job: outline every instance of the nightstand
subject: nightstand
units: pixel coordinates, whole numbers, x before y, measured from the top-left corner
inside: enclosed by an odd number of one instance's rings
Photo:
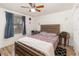
[[[59,44],[62,44],[63,39],[64,41],[64,46],[69,45],[69,40],[70,36],[69,33],[65,32],[61,32],[59,35]],[[68,40],[68,45],[67,43]]]
[[[40,31],[38,31],[32,30],[31,33],[33,35],[40,33]]]

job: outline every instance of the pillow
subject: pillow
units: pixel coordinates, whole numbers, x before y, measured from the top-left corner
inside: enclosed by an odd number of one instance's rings
[[[43,36],[51,37],[49,36],[53,37],[51,36],[57,36],[57,34],[53,33],[41,32],[40,34]]]
[[[53,36],[57,36],[57,34],[53,33],[49,33],[46,35]]]
[[[40,32],[41,35],[46,35],[48,33],[46,32]]]

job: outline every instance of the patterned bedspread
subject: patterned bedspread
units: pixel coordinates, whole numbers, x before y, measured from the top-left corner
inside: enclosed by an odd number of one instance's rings
[[[42,33],[34,35],[29,35],[28,37],[34,38],[40,40],[51,43],[52,45],[53,43],[54,48],[56,48],[59,41],[58,36],[56,34],[52,33],[47,33],[43,32],[45,33],[42,32]]]

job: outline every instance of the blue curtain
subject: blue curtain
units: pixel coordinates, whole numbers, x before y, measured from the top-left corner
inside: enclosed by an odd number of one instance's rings
[[[26,24],[25,17],[26,16],[22,16],[23,28],[23,35],[26,35],[26,27],[25,22]]]
[[[6,18],[6,22],[5,33],[4,38],[9,38],[14,36],[14,32],[13,21],[13,14],[8,12],[4,12],[7,14],[5,14]]]

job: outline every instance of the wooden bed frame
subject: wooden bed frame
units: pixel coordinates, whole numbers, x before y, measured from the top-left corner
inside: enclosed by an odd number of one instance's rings
[[[51,25],[41,25],[41,31],[43,32],[54,33],[59,34],[60,32],[60,25],[58,24],[53,24]]]
[[[36,49],[27,45],[20,42],[15,42],[15,55],[18,56],[45,56],[45,54],[40,51],[39,51]]]
[[[15,42],[15,55],[18,56],[16,55],[21,56],[44,56],[46,55],[41,52],[32,47],[28,47],[30,46],[24,44],[20,42]],[[52,33],[58,33],[56,34],[60,33],[60,25],[58,24],[54,24],[52,25],[41,25],[41,31]]]

